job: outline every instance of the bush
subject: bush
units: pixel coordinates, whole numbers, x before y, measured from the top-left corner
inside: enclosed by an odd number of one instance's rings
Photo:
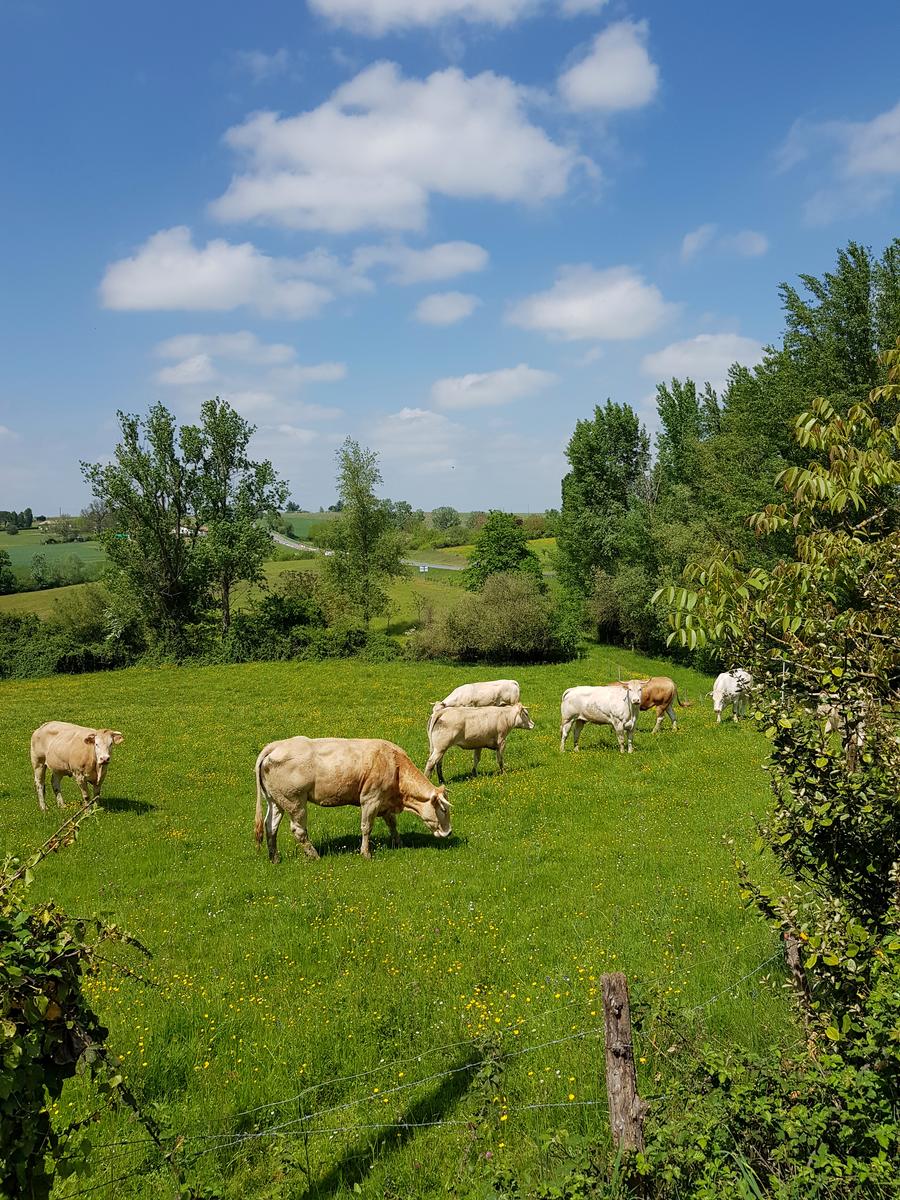
[[[409,637],[409,652],[413,657],[443,659],[456,662],[530,663],[567,661],[578,656],[580,650],[577,615],[568,607],[557,605],[552,598],[543,592],[540,583],[531,576],[516,572],[492,575],[487,579],[481,592],[468,595],[449,613],[429,617],[424,627]]]
[[[591,591],[585,606],[587,618],[599,641],[628,645],[633,648],[656,651],[664,650],[668,633],[663,607],[652,599],[656,586],[642,566],[636,565],[624,565],[613,575],[599,568],[594,572]]]

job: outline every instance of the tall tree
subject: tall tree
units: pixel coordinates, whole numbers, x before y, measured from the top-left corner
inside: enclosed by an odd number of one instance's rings
[[[196,514],[201,536],[196,545],[219,607],[222,635],[227,635],[231,621],[232,591],[239,581],[259,583],[262,578],[262,566],[271,547],[271,533],[260,523],[265,516],[276,514],[288,495],[288,486],[277,475],[270,461],[254,462],[248,456],[248,446],[256,429],[226,402],[216,398],[202,404],[200,426],[187,426],[181,430],[181,442],[187,459],[196,472]]]
[[[408,569],[402,563],[403,541],[387,505],[374,494],[383,481],[375,453],[348,436],[337,452],[338,473],[336,482],[340,506],[340,517],[323,525],[321,541],[331,552],[324,560],[324,577],[360,614],[367,628],[372,616],[385,611],[389,599],[384,585],[391,579],[405,575]]]
[[[704,417],[709,409],[701,410],[701,402],[694,380],[688,379],[683,381],[673,378],[670,384],[661,383],[657,385],[657,407],[660,423],[660,430],[656,436],[657,462],[664,481],[672,483],[689,483],[693,473],[693,463],[697,445],[702,437]]]
[[[621,405],[608,400],[605,405],[595,407],[593,419],[578,420],[566,452],[571,468],[562,481],[562,505],[558,536],[559,570],[564,583],[572,589],[583,592],[588,588],[595,569],[609,567],[615,555],[617,531],[630,503],[640,492],[649,464],[649,438],[636,413],[626,404]]]
[[[0,595],[9,594],[14,593],[17,589],[17,580],[12,568],[10,556],[5,550],[0,550]]]
[[[102,539],[110,565],[110,579],[115,591],[143,613],[144,624],[156,641],[179,654],[188,647],[189,627],[198,621],[208,606],[207,563],[195,552],[200,530],[197,509],[200,496],[197,464],[183,455],[175,417],[160,403],[152,406],[146,418],[118,412],[121,434],[111,463],[80,464],[96,499],[113,513],[115,528],[103,532]]]
[[[456,525],[460,524],[460,514],[456,509],[450,506],[440,506],[432,511],[431,517],[433,527],[438,530],[444,530]]]
[[[537,557],[528,545],[527,534],[513,514],[492,509],[477,538],[465,574],[466,587],[471,591],[481,590],[487,578],[500,573],[524,573],[534,578],[543,586],[542,571]]]

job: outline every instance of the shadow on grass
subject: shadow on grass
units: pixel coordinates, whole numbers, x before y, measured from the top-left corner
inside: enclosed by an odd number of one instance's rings
[[[410,1105],[398,1119],[395,1125],[372,1135],[372,1131],[361,1131],[361,1137],[355,1148],[349,1148],[335,1165],[319,1180],[310,1184],[299,1200],[316,1200],[333,1195],[339,1188],[352,1189],[368,1177],[373,1160],[382,1154],[388,1154],[402,1147],[420,1132],[415,1126],[428,1122],[437,1122],[446,1117],[456,1103],[466,1094],[472,1083],[478,1064],[472,1064],[468,1070],[462,1061],[449,1076],[429,1095]],[[316,1143],[312,1142],[311,1159],[315,1151]]]
[[[107,812],[116,813],[128,813],[134,815],[144,815],[155,810],[156,806],[146,801],[115,797],[101,797],[98,803],[100,808]]]
[[[464,844],[463,839],[452,833],[448,838],[437,838],[430,834],[418,832],[403,832],[401,836],[401,845],[398,852],[391,847],[389,836],[377,836],[373,834],[370,842],[373,855],[396,853],[408,849],[442,851],[457,847]],[[318,839],[313,836],[312,840],[321,857],[344,854],[360,854],[361,837],[359,833],[347,835],[335,835]],[[305,854],[299,846],[295,844],[289,848],[300,858],[305,858]]]

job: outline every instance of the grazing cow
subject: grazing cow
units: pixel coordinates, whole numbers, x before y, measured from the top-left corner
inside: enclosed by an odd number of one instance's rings
[[[511,706],[520,702],[520,686],[515,680],[496,680],[461,685],[455,689],[443,700],[433,703],[432,718],[446,708],[459,707]]]
[[[73,777],[80,790],[84,804],[90,800],[88,784],[93,786],[94,800],[98,800],[110,758],[112,745],[120,744],[125,738],[121,732],[108,729],[99,730],[64,722],[48,722],[33,732],[31,739],[31,760],[40,808],[46,811],[45,794],[45,776],[48,766],[51,772],[51,784],[59,807],[65,807],[61,792],[61,777],[66,776]]]
[[[637,683],[641,688],[640,712],[655,708],[658,717],[653,730],[654,734],[661,729],[666,715],[669,717],[673,730],[678,730],[674,707],[675,702],[681,707],[691,707],[691,701],[682,701],[678,695],[677,686],[670,677],[651,677],[647,679],[630,680],[613,686],[626,686]]]
[[[620,752],[624,752],[626,736],[629,753],[633,752],[633,732],[641,702],[641,686],[639,681],[629,681],[623,685],[601,686],[579,686],[568,689],[563,695],[561,703],[561,753],[564,749],[569,730],[574,726],[573,747],[576,752],[579,748],[579,740],[582,728],[587,723],[612,725],[617,738]]]
[[[380,739],[309,738],[298,736],[267,744],[256,760],[257,795],[255,833],[258,846],[265,830],[270,861],[277,862],[277,833],[283,814],[289,815],[292,833],[310,858],[319,858],[307,835],[307,803],[328,807],[353,805],[361,808],[362,855],[370,859],[369,838],[376,817],[382,817],[390,830],[393,847],[399,845],[395,815],[405,810],[419,816],[437,838],[451,834],[450,805],[443,787],[435,788],[400,747]],[[268,801],[264,823],[262,806],[264,797]]]
[[[740,715],[746,715],[749,708],[748,694],[753,682],[752,676],[744,670],[736,669],[732,671],[720,673],[716,679],[711,693],[717,724],[721,723],[722,711],[726,706],[731,705],[733,720],[737,724]]]
[[[474,752],[472,775],[476,775],[482,749],[491,749],[495,751],[500,773],[504,770],[503,755],[506,740],[512,729],[534,729],[534,723],[524,705],[518,703],[512,706],[460,707],[441,709],[433,715],[428,725],[430,755],[424,770],[428,777],[436,768],[439,782],[443,783],[442,760],[447,750],[453,746]]]

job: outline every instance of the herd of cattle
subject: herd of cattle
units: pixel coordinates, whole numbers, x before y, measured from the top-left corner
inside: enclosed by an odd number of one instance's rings
[[[296,736],[267,744],[256,760],[256,841],[260,844],[265,833],[270,860],[278,862],[277,835],[283,815],[288,815],[292,833],[309,857],[319,857],[307,833],[307,807],[310,803],[325,807],[353,805],[361,808],[362,855],[370,858],[370,835],[375,819],[381,816],[390,830],[393,845],[399,844],[396,821],[398,812],[414,812],[437,837],[448,837],[452,830],[442,768],[443,755],[452,747],[473,751],[473,777],[484,749],[494,750],[501,773],[506,740],[513,729],[533,730],[534,722],[520,699],[520,685],[511,679],[461,685],[433,706],[428,722],[429,756],[423,773],[400,747],[380,739],[314,738]],[[621,752],[633,750],[633,733],[639,711],[656,709],[655,733],[661,729],[666,715],[676,730],[675,704],[687,708],[691,702],[680,700],[674,680],[662,676],[598,686],[580,686],[566,689],[561,700],[561,752],[571,731],[574,751],[585,723],[612,726]],[[36,730],[31,737],[31,758],[40,809],[46,810],[45,779],[48,768],[57,802],[62,808],[61,778],[73,777],[85,802],[99,799],[113,746],[124,741],[121,731],[94,729],[64,722],[48,722]],[[753,677],[741,669],[719,674],[711,694],[718,724],[726,707],[731,706],[735,723],[746,708]],[[436,771],[439,787],[430,781]]]

